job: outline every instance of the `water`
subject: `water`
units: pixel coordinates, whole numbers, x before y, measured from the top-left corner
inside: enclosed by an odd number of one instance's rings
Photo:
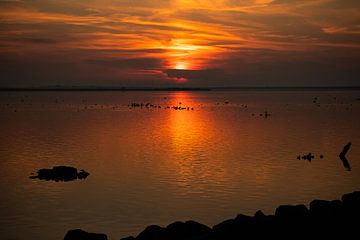
[[[79,228],[89,231],[106,233],[112,239],[135,235],[151,224],[166,225],[176,220],[195,220],[212,226],[239,213],[252,214],[260,208],[267,214],[273,214],[276,207],[281,204],[306,204],[314,198],[337,199],[344,193],[359,190],[360,176],[360,100],[360,92],[337,91],[257,91],[212,91],[208,92],[0,92],[0,171],[0,239],[62,239],[68,229]],[[51,182],[29,179],[30,174],[41,168],[50,168],[57,165],[70,165],[92,173],[85,181]],[[345,169],[338,156],[344,145],[350,141],[352,146],[347,156],[352,168],[350,172]],[[128,108],[131,102],[158,104],[161,108]],[[309,152],[316,154],[312,162],[296,159]],[[166,106],[190,107],[190,110],[165,109]],[[266,111],[272,115],[266,118],[262,115]]]

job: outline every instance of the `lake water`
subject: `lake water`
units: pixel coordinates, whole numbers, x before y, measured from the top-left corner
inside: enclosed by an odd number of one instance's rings
[[[151,223],[165,226],[177,220],[194,220],[211,226],[226,219],[235,217],[238,213],[253,214],[258,208],[271,215],[279,204],[305,204],[314,199],[337,199],[344,193],[359,190],[360,178],[360,91],[211,91],[206,92],[0,92],[0,239],[39,239],[50,240],[63,238],[67,230],[78,228],[88,231],[105,233],[112,239],[136,235]],[[58,165],[66,165],[84,169],[92,174],[86,179],[67,182],[49,182],[29,178],[30,174],[41,168],[51,168]],[[338,156],[344,145],[351,141],[352,145],[347,155],[352,170],[347,172]],[[297,159],[297,155],[303,155],[311,152],[316,156],[311,162]],[[145,107],[128,108],[131,103],[148,103],[162,107]],[[167,109],[166,106],[181,106],[190,110]],[[265,118],[265,111],[271,115]]]

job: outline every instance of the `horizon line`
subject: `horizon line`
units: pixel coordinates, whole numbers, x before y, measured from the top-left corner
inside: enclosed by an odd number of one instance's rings
[[[360,86],[240,86],[208,87],[141,87],[107,86],[59,86],[55,85],[53,86],[48,86],[26,87],[0,87],[0,91],[64,91],[201,91],[232,90],[245,90],[243,91],[250,90],[350,90],[360,90]]]

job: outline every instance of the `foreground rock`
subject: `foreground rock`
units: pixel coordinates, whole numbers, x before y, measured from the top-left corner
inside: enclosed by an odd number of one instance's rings
[[[83,170],[78,171],[76,168],[67,166],[56,166],[51,169],[41,169],[37,171],[38,176],[30,176],[31,179],[36,179],[45,180],[50,181],[48,180],[59,181],[70,181],[78,179],[86,179],[89,174],[89,173]]]
[[[108,239],[106,235],[105,234],[95,233],[89,233],[79,229],[74,229],[76,230],[69,230],[66,235],[65,234],[64,240],[106,240]]]
[[[193,239],[208,239],[212,234],[212,229],[202,224],[198,223],[194,221],[180,222],[179,221],[171,224],[164,228],[156,225],[152,225],[148,227],[136,237],[136,239],[143,240],[166,240],[170,239],[174,240]],[[132,239],[130,238],[124,238],[127,239]]]
[[[343,195],[341,200],[328,201],[326,200],[315,200],[311,202],[309,210],[305,205],[282,205],[277,208],[274,215],[265,215],[262,211],[257,211],[254,216],[248,216],[240,214],[235,218],[226,220],[210,228],[202,224],[192,221],[171,223],[166,228],[154,225],[148,227],[136,237],[128,237],[120,240],[129,240],[133,239],[140,240],[225,240],[252,239],[258,239],[262,238],[271,239],[311,239],[320,235],[319,239],[332,238],[335,236],[341,236],[341,239],[351,239],[358,234],[358,229],[360,226],[360,191]]]

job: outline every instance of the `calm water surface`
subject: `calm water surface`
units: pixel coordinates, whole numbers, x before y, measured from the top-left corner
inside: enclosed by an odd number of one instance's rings
[[[207,92],[0,92],[0,239],[42,239],[47,240],[62,239],[67,230],[77,228],[89,231],[106,233],[112,239],[135,235],[151,224],[166,225],[176,220],[194,220],[210,225],[235,216],[239,213],[252,214],[259,209],[271,215],[278,205],[307,203],[315,198],[332,199],[340,198],[341,194],[359,189],[360,179],[360,92],[339,91],[307,92],[288,91],[230,92],[211,91]],[[51,182],[29,179],[30,174],[41,168],[50,168],[57,165],[68,165],[89,171],[91,175],[85,181]],[[347,155],[352,169],[347,172],[338,157],[343,146],[350,140],[353,144]],[[158,104],[162,108],[128,108],[132,102]],[[297,156],[309,153],[316,154],[312,162],[297,160]],[[166,106],[190,107],[190,111],[166,109]],[[260,116],[266,111],[272,115],[268,117]]]

